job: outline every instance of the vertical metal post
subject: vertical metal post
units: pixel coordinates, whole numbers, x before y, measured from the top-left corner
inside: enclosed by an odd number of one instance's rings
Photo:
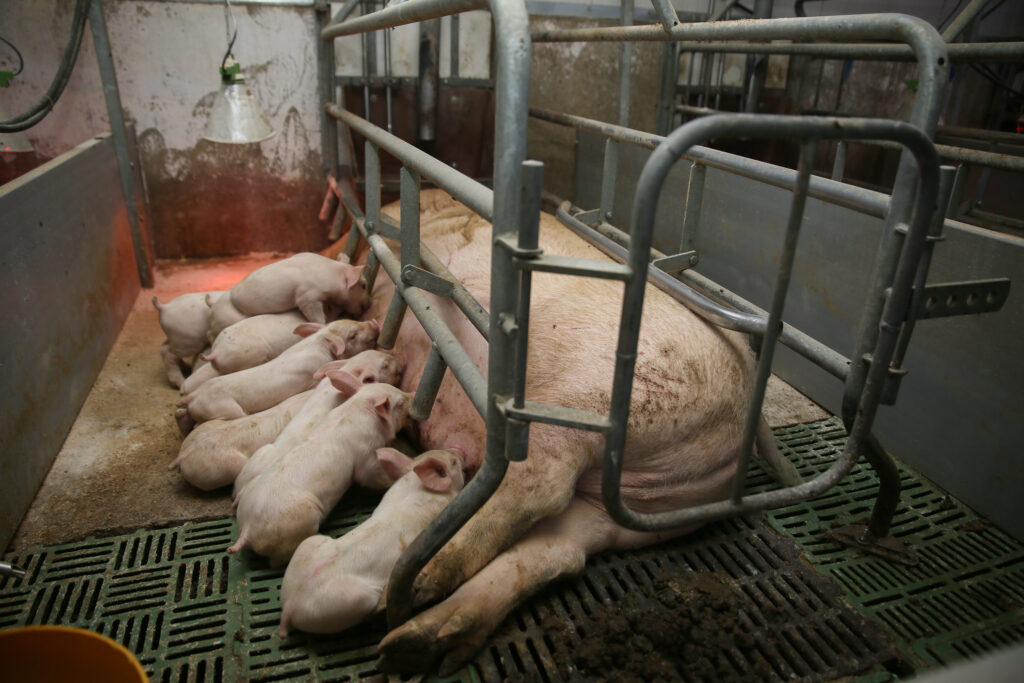
[[[960,205],[962,201],[969,167],[966,163],[962,163],[957,166],[953,186],[945,211],[945,215],[950,218],[957,218],[960,214]]]
[[[539,240],[539,222],[543,184],[543,164],[538,161],[527,160],[523,162],[522,212],[517,246],[521,252],[536,252]],[[519,293],[516,317],[515,364],[513,383],[513,406],[520,409],[524,407],[528,351],[529,316],[531,295],[532,273],[528,270],[521,270],[519,276]],[[507,427],[506,456],[509,461],[521,461],[527,457],[529,436],[529,422],[509,419]]]
[[[368,233],[373,234],[379,229],[381,204],[380,167],[379,151],[376,145],[368,139],[365,144],[365,173],[364,177],[365,187],[365,201],[366,205],[365,224]]]
[[[459,76],[460,36],[460,15],[454,14],[449,17],[450,39],[450,78],[456,78]]]
[[[447,370],[447,364],[442,357],[436,344],[432,345],[410,408],[410,418],[420,421],[425,420],[430,416],[440,385]]]
[[[610,220],[613,212],[618,163],[618,142],[608,138],[605,147],[605,151],[600,202],[601,220]],[[620,44],[618,103],[618,124],[628,127],[630,107],[630,76],[632,49],[632,43],[627,41]],[[633,0],[623,0],[621,8],[621,22],[624,27],[633,25],[634,4]]]
[[[152,252],[141,223],[137,196],[134,169],[129,152],[128,138],[107,29],[101,0],[93,0],[89,9],[89,17],[110,125],[121,187],[127,210],[134,254],[142,288],[152,288],[154,283],[152,269]]]
[[[431,19],[420,24],[419,51],[419,69],[417,106],[418,118],[418,140],[421,146],[429,151],[436,140],[439,80],[440,32],[441,24],[439,19]]]
[[[392,99],[392,81],[391,58],[391,29],[384,29],[384,36],[385,85],[386,99],[386,128],[389,133],[393,132]]]
[[[328,0],[315,0],[314,6],[315,14],[315,25],[317,47],[318,79],[321,102],[333,102],[335,98],[335,64],[334,41],[325,41],[319,37],[320,32],[330,21],[330,5]],[[320,113],[321,139],[321,157],[323,174],[339,177],[338,125],[321,106]],[[338,216],[343,215],[344,211],[339,209]]]
[[[847,150],[847,142],[844,140],[839,140],[836,146],[836,150],[831,179],[838,182],[843,180]]]
[[[679,252],[696,251],[696,243],[700,220],[707,167],[694,161],[690,167],[687,190],[682,231]],[[691,267],[696,265],[699,257],[695,253],[691,258]]]
[[[408,306],[402,294],[403,286],[399,281],[395,286],[395,291],[393,295],[380,332],[378,336],[377,347],[384,349],[392,349],[395,342]]]
[[[750,401],[750,407],[747,412],[739,463],[733,484],[732,501],[738,504],[743,495],[751,455],[767,384],[771,371],[774,349],[783,326],[782,315],[792,272],[798,238],[802,222],[817,141],[813,138],[802,144],[794,195],[771,306],[769,311],[765,335],[762,343],[753,392]]]
[[[743,110],[748,113],[756,113],[760,93],[764,82],[767,69],[767,55],[752,55],[747,58],[747,75],[748,83],[745,93],[746,97]],[[755,0],[752,19],[770,18],[773,10],[773,0]]]
[[[673,115],[676,97],[676,84],[678,79],[679,63],[679,44],[675,42],[664,42],[663,47],[656,128],[656,133],[663,136],[668,134],[672,128]]]
[[[400,192],[401,226],[400,252],[402,268],[409,266],[420,266],[420,178],[419,174],[403,165],[400,170]]]

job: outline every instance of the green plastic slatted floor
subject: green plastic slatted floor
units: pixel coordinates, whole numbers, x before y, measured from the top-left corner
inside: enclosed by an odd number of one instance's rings
[[[904,498],[893,527],[894,534],[911,544],[923,562],[911,569],[857,554],[829,540],[831,528],[867,518],[877,480],[866,466],[858,466],[834,491],[812,502],[766,513],[763,520],[741,519],[716,523],[678,541],[631,553],[607,553],[591,560],[583,576],[548,589],[510,617],[477,659],[450,680],[561,680],[579,675],[564,663],[581,637],[595,606],[614,604],[630,591],[649,591],[654,579],[668,572],[714,571],[729,575],[750,599],[750,609],[740,616],[751,630],[780,634],[780,646],[726,654],[739,679],[755,659],[765,660],[777,679],[825,680],[857,673],[875,681],[944,665],[1024,640],[1024,547],[933,486],[903,470]],[[0,578],[0,628],[33,624],[74,624],[106,634],[135,652],[153,680],[169,682],[320,680],[359,680],[377,676],[375,646],[385,629],[379,620],[340,636],[278,638],[280,572],[254,557],[233,558],[223,552],[235,535],[234,520],[225,519],[34,549],[4,558],[29,570],[25,579]],[[776,430],[777,441],[805,477],[826,468],[841,448],[844,432],[835,419]],[[325,532],[336,536],[367,518],[377,498],[364,492],[352,492],[325,526]],[[837,585],[834,590],[821,590],[822,578],[810,570],[803,558]],[[750,478],[751,491],[771,485],[760,472]],[[556,637],[545,626],[553,618],[569,626]],[[767,614],[777,612],[782,621],[773,624]]]

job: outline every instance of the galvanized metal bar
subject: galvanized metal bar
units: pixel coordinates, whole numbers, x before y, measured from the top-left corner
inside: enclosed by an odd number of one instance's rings
[[[515,407],[514,399],[510,399],[502,406],[509,419],[515,419],[525,422],[537,422],[559,426],[604,433],[611,428],[609,417],[588,411],[531,401],[525,401],[523,407]]]
[[[631,272],[627,266],[600,260],[596,260],[550,255],[545,255],[526,261],[520,262],[520,267],[526,272],[534,271],[625,281],[630,277]]]
[[[847,144],[845,140],[841,140],[837,142],[835,155],[831,177],[832,181],[842,182],[844,175],[847,151]]]
[[[521,213],[516,250],[518,256],[517,263],[521,268],[539,254],[539,224],[543,183],[543,165],[540,161],[523,161],[523,182],[521,203],[525,210]],[[514,407],[520,409],[524,407],[527,373],[532,274],[529,269],[523,268],[519,277],[518,303],[514,322],[515,350],[512,403]],[[506,411],[507,425],[506,458],[511,461],[521,461],[526,459],[528,453],[530,421],[510,416]]]
[[[319,114],[320,120],[321,150],[322,170],[324,177],[331,175],[337,178],[339,174],[339,163],[337,125],[322,110]],[[317,41],[318,88],[321,101],[334,101],[335,95],[334,77],[335,73],[334,46],[324,41]],[[315,24],[318,31],[330,23],[330,4],[328,0],[315,0],[314,5]],[[342,217],[342,211],[337,215]]]
[[[795,188],[796,171],[782,167],[701,146],[696,146],[687,151],[685,158],[709,167],[720,169],[786,189]],[[884,217],[888,210],[890,197],[885,194],[817,177],[812,177],[809,192],[812,197],[877,217]],[[533,117],[610,137],[652,150],[666,138],[659,136],[577,116],[533,108],[529,113]]]
[[[610,139],[606,141],[602,177],[600,200],[601,214],[608,219],[613,215],[615,190],[617,185],[618,159],[618,143]],[[627,42],[620,45],[618,69],[618,123],[627,127],[629,122],[632,44]],[[623,0],[621,7],[621,22],[623,26],[633,25],[634,0]]]
[[[908,317],[901,331],[890,365],[898,373],[901,366],[916,322],[916,313],[921,310],[925,295],[927,279],[935,242],[941,239],[945,215],[943,208],[948,205],[956,174],[956,168],[949,166],[941,166],[939,175],[938,196],[938,206],[930,227],[928,240],[925,245],[916,279]],[[892,404],[896,399],[896,390],[900,382],[895,379],[889,383],[888,390],[883,397],[883,403]]]
[[[405,287],[402,293],[410,309],[438,348],[441,355],[451,368],[477,411],[483,415],[487,408],[487,381],[456,337],[433,308],[433,303],[428,294],[413,287]],[[367,237],[373,252],[391,279],[397,283],[401,281],[401,267],[399,259],[393,254],[382,237],[371,233]]]
[[[109,38],[106,27],[102,0],[93,0],[89,8],[89,18],[111,131],[121,188],[127,211],[135,261],[141,285],[145,288],[152,288],[154,283],[152,252],[141,223],[134,170],[129,149],[128,135],[118,87]]]
[[[501,323],[515,314],[518,273],[511,254],[504,249],[492,249],[491,267],[490,332],[486,396],[491,398],[478,408],[484,410],[486,427],[486,453],[482,467],[468,484],[445,509],[410,545],[398,560],[390,578],[386,600],[388,624],[393,627],[406,621],[411,613],[411,592],[413,579],[432,556],[456,533],[496,490],[508,468],[505,445],[506,418],[499,404],[512,394],[514,360],[514,339]],[[495,146],[493,206],[488,206],[493,228],[492,239],[511,238],[519,229],[522,180],[521,165],[526,156],[526,130],[530,61],[529,17],[523,3],[491,0],[489,4],[494,22],[496,78],[495,97]],[[411,0],[378,13],[417,18],[418,14],[435,12],[434,0]],[[478,7],[478,3],[449,2],[445,7],[467,9]],[[441,347],[443,355],[462,383],[454,364]]]
[[[346,20],[351,14],[355,7],[361,0],[346,0],[345,4],[342,6],[332,19],[330,23],[338,23]]]
[[[441,20],[437,18],[426,21],[420,24],[417,99],[418,129],[418,140],[421,146],[427,146],[428,151],[436,140],[440,71],[440,46]]]
[[[420,178],[418,174],[403,165],[400,170],[400,185],[401,235],[400,250],[401,262],[403,269],[409,266],[419,266],[420,242]]]
[[[679,62],[679,47],[677,43],[666,42],[663,46],[656,126],[656,132],[660,135],[666,135],[672,128],[676,95],[676,85],[678,80]]]
[[[874,350],[876,362],[871,365],[843,454],[828,470],[812,480],[799,485],[746,497],[739,501],[727,500],[672,512],[641,515],[625,507],[619,489],[626,426],[613,419],[613,426],[607,437],[602,490],[605,507],[616,521],[632,529],[662,530],[760,510],[802,500],[827,490],[849,471],[868,436],[884,385],[888,363],[896,345],[896,334],[907,311],[913,281],[935,203],[938,182],[937,157],[927,135],[916,126],[896,121],[736,114],[702,118],[678,129],[652,154],[641,173],[633,206],[633,231],[630,264],[637,273],[637,280],[627,284],[624,297],[611,410],[613,416],[628,414],[643,296],[657,197],[672,165],[692,145],[707,139],[736,136],[751,137],[789,137],[833,139],[896,139],[912,151],[921,176],[903,256],[891,281],[891,291],[881,315],[880,330]]]
[[[447,370],[447,365],[436,344],[433,344],[426,360],[409,412],[411,418],[420,421],[426,420],[430,415],[442,381]]]
[[[706,166],[694,161],[690,167],[685,204],[683,224],[681,234],[679,252],[696,251],[697,237],[702,210],[703,198],[706,175]],[[700,259],[696,252],[690,262],[690,266],[695,266]]]
[[[716,12],[709,17],[708,21],[713,22],[721,20],[739,3],[739,0],[727,0],[727,2]]]
[[[384,30],[384,46],[385,80],[386,112],[386,129],[389,133],[393,132],[393,106],[391,48],[391,39],[392,35],[390,30]]]
[[[460,63],[459,65],[460,49],[460,18],[458,14],[450,16],[449,21],[450,53],[450,77],[457,78],[459,75]]]
[[[393,348],[403,321],[407,306],[401,290],[401,283],[396,281],[394,292],[380,332],[378,336],[377,347],[388,350]]]
[[[449,283],[452,287],[451,298],[486,341],[489,337],[489,313],[441,262],[427,246],[420,244],[420,259],[426,270]],[[394,229],[396,239],[401,231],[386,214],[381,216],[381,232]]]
[[[402,160],[404,164],[424,177],[428,178],[482,217],[493,222],[495,214],[493,205],[494,191],[395,136],[390,134],[334,104],[324,106],[328,114],[342,122],[374,144],[378,145],[390,154]],[[368,209],[367,220],[379,221],[379,210],[377,217],[372,217]]]
[[[401,3],[390,5],[378,11],[339,23],[333,23],[321,31],[321,38],[328,39],[418,22],[476,9],[487,9],[489,0],[408,0]]]
[[[678,16],[674,8],[669,0],[652,0],[652,4],[659,21],[666,31],[668,31],[679,22]]]
[[[766,328],[767,313],[744,299],[722,288],[698,273],[690,270],[679,273],[677,279],[652,266],[647,273],[651,283],[704,319],[720,327],[744,332],[757,336],[763,335]],[[845,380],[850,360],[791,325],[784,324],[780,340],[794,351],[816,363],[838,379]],[[560,221],[594,246],[613,258],[624,262],[628,257],[628,250],[621,245],[629,245],[629,235],[605,224],[600,232],[583,223],[569,213],[569,202],[564,202],[558,209],[556,214]],[[726,307],[691,287],[696,288],[725,302],[732,308]],[[659,258],[665,256],[652,248],[651,254]]]
[[[366,216],[367,229],[371,233],[375,231],[380,221],[381,199],[381,190],[380,161],[379,154],[376,144],[367,136],[364,157],[364,169]]]
[[[1020,146],[1024,146],[1024,134],[1002,131],[957,126],[939,125],[936,129],[937,135],[942,136],[958,137],[987,142],[997,142]]]
[[[810,176],[813,169],[817,140],[813,138],[802,144],[798,167],[798,177],[783,246],[780,256],[776,282],[768,317],[766,333],[761,342],[757,369],[748,408],[740,450],[740,458],[732,486],[732,499],[735,504],[743,498],[749,466],[768,381],[771,374],[775,346],[782,329],[782,316],[794,265],[796,248],[805,209]]]
[[[974,19],[980,12],[992,0],[972,0],[956,17],[941,34],[942,39],[948,43],[953,42]]]

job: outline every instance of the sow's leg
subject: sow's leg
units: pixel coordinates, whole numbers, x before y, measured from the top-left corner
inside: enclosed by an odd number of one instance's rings
[[[583,570],[587,556],[610,549],[629,549],[665,540],[691,531],[693,527],[665,532],[638,532],[625,529],[614,523],[602,507],[577,496],[563,512],[540,522],[513,546],[497,557],[443,602],[422,613],[388,634],[381,642],[379,669],[390,672],[422,672],[428,670],[436,659],[443,656],[438,673],[443,676],[453,672],[471,659],[509,612],[553,580],[577,574]]]

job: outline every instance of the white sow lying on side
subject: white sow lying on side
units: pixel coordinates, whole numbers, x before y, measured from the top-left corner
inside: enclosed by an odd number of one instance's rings
[[[308,538],[298,547],[284,576],[281,592],[283,610],[279,634],[285,638],[290,627],[314,633],[331,633],[344,630],[360,622],[384,605],[384,590],[391,572],[403,550],[435,518],[464,486],[462,455],[453,450],[435,450],[424,453],[413,460],[390,448],[376,451],[381,467],[390,475],[398,479],[385,495],[371,517],[335,541],[322,534]]]

